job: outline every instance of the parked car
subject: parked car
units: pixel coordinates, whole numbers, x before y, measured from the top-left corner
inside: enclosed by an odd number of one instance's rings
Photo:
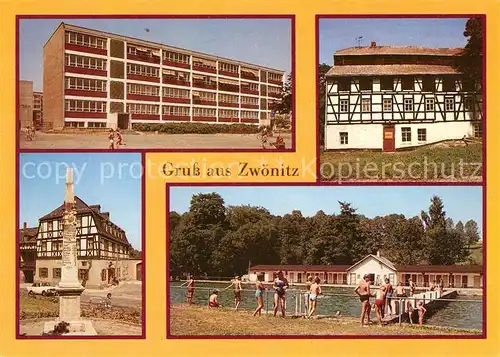
[[[27,287],[28,294],[33,295],[40,295],[46,296],[57,295],[57,291],[55,287],[50,285],[49,283],[33,283],[31,286]]]

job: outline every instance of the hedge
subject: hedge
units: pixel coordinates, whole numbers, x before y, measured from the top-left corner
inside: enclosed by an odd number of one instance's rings
[[[156,131],[168,134],[215,134],[219,133],[240,134],[254,134],[259,132],[259,126],[255,125],[239,124],[215,124],[195,123],[189,122],[191,123],[166,123],[162,124],[154,123],[133,123],[132,128],[133,130],[145,132]]]

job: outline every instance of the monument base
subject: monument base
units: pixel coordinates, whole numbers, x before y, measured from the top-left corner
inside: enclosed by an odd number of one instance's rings
[[[93,336],[97,335],[97,333],[93,326],[92,321],[88,320],[78,320],[74,321],[64,321],[70,324],[67,327],[70,333],[65,333],[61,336]],[[44,333],[48,333],[54,330],[55,326],[62,321],[57,320],[45,323],[44,329]]]

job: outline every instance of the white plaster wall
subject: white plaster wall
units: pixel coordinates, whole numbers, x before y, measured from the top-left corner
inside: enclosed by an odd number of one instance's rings
[[[325,149],[329,150],[332,149],[358,149],[362,148],[373,149],[382,149],[383,127],[381,124],[348,124],[344,125],[327,125],[325,135]],[[348,145],[340,145],[340,132],[348,132]]]
[[[359,265],[348,271],[348,274],[355,273],[356,275],[356,280],[358,281],[363,278],[364,274],[375,274],[375,283],[379,278],[383,282],[385,278],[389,278],[389,274],[394,274],[394,279],[396,279],[396,272],[392,270],[388,267],[373,258],[369,258]]]
[[[400,124],[395,126],[395,147],[400,148],[423,145],[438,142],[443,140],[460,139],[464,136],[469,136],[473,134],[473,127],[471,122],[459,121],[452,121],[450,122],[430,123],[408,124]],[[411,128],[411,142],[402,142],[402,128],[409,127]],[[426,128],[426,141],[422,142],[418,141],[418,128]]]

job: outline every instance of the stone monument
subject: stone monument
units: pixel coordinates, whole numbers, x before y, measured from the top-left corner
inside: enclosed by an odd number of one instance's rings
[[[78,279],[78,270],[76,228],[77,223],[76,208],[73,187],[73,169],[68,168],[66,174],[66,188],[64,205],[63,228],[62,263],[61,274],[61,279],[59,283],[56,287],[59,297],[59,316],[55,322],[46,322],[44,330],[46,333],[54,329],[55,324],[65,322],[69,324],[68,328],[69,332],[64,335],[97,335],[91,320],[81,320],[80,297],[85,289],[80,283]]]

